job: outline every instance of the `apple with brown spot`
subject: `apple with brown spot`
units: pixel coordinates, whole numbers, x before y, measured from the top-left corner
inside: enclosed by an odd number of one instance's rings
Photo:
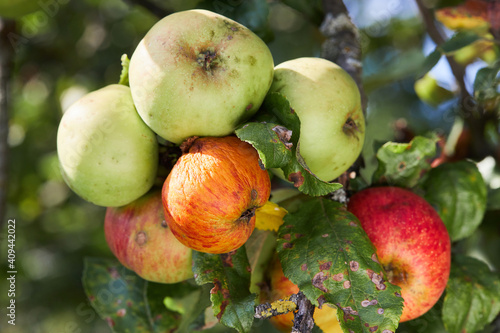
[[[222,138],[208,137],[195,139],[188,150],[178,160],[171,171],[164,184],[162,197],[166,220],[173,233],[181,243],[200,252],[211,253],[226,253],[237,249],[246,242],[254,229],[255,223],[255,212],[257,208],[262,206],[268,201],[270,194],[270,179],[266,170],[261,169],[257,152],[251,145],[232,136]]]
[[[406,189],[390,186],[368,188],[357,193],[352,196],[347,208],[360,220],[362,226],[375,247],[379,261],[385,268],[389,282],[401,287],[401,295],[404,299],[404,307],[400,321],[402,322],[417,318],[427,312],[438,301],[446,286],[449,277],[451,257],[450,238],[446,228],[438,214],[428,202],[416,194]]]
[[[126,267],[132,270],[146,280],[161,283],[176,283],[193,277],[192,266],[192,250],[180,243],[172,233],[165,221],[161,197],[161,191],[157,190],[149,193],[124,207],[108,207],[106,213],[104,227],[106,241],[116,258]]]

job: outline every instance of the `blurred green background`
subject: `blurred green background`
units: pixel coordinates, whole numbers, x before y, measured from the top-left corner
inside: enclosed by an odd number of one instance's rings
[[[16,37],[13,41],[15,61],[13,71],[8,143],[10,150],[7,211],[3,221],[16,219],[16,327],[7,326],[5,318],[7,294],[3,286],[0,296],[1,311],[0,332],[109,332],[107,325],[92,309],[83,291],[81,278],[84,256],[112,256],[105,242],[103,230],[104,209],[85,202],[70,191],[61,178],[56,151],[57,126],[64,110],[85,93],[118,82],[121,69],[120,56],[125,53],[130,56],[141,39],[158,18],[149,10],[137,4],[142,1],[108,0],[59,1],[55,0],[16,21]],[[420,101],[414,90],[415,77],[425,57],[433,48],[414,3],[402,0],[381,1],[367,0],[345,1],[354,22],[360,28],[364,57],[363,61],[364,81],[369,101],[367,113],[368,126],[364,154],[366,165],[362,175],[369,177],[375,166],[374,147],[389,140],[404,140],[404,134],[422,134],[432,131],[447,135],[453,127],[456,114],[453,108],[456,99],[433,107]],[[301,56],[320,56],[323,37],[318,28],[323,14],[317,7],[322,1],[309,1],[308,10],[297,10],[304,1],[225,1],[225,7],[219,7],[222,14],[235,18],[253,29],[268,43],[276,64]],[[480,164],[491,191],[490,209],[480,231],[461,245],[471,254],[484,259],[495,269],[500,268],[500,208],[499,199],[500,178],[495,160],[492,156]],[[433,72],[443,86],[453,89],[453,82],[446,64],[439,63]],[[156,1],[157,5],[165,9],[178,10],[193,7],[197,1]],[[2,242],[0,268],[3,275],[7,270],[7,242]],[[466,82],[470,85],[478,68],[486,65],[479,61],[470,66]],[[199,6],[216,6],[218,1],[203,1]],[[492,128],[492,140],[498,140],[498,128]],[[6,239],[6,223],[2,223],[2,241]],[[265,324],[255,331],[264,331],[269,325]]]

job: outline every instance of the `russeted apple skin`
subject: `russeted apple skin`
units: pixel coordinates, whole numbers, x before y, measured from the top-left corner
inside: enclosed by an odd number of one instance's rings
[[[444,290],[448,281],[450,271],[451,253],[450,237],[444,224],[438,214],[425,199],[406,189],[390,186],[368,188],[353,195],[349,201],[348,208],[360,221],[363,228],[375,247],[379,261],[385,268],[390,282],[401,287],[401,293],[404,300],[404,307],[400,322],[417,318],[427,312],[438,301]]]
[[[155,24],[139,44],[131,57],[129,71],[129,78],[132,95],[138,111],[145,122],[159,135],[167,140],[179,144],[190,136],[226,136],[231,134],[237,126],[255,114],[261,105],[272,82],[274,67],[273,57],[268,47],[259,37],[246,27],[224,16],[205,10],[189,10],[171,14]]]
[[[254,229],[255,223],[255,209],[263,205],[268,201],[270,194],[270,181],[268,173],[260,167],[257,151],[250,145],[232,136],[220,138],[210,137],[200,138],[195,140],[187,153],[181,156],[172,169],[163,186],[162,197],[166,220],[173,233],[181,243],[197,251],[208,253],[226,253],[237,249],[247,241]]]
[[[288,279],[284,275],[280,261],[276,258],[274,258],[271,263],[268,274],[269,274],[270,291],[269,295],[269,299],[263,299],[263,301],[274,301],[285,298],[291,295],[299,292],[299,287]],[[313,317],[316,325],[319,326],[324,333],[343,333],[337,318],[337,310],[325,304],[320,308],[315,309]],[[292,312],[272,317],[269,319],[273,326],[283,332],[290,332],[292,328],[294,316]]]
[[[320,179],[324,181],[331,181],[338,177],[350,167],[356,160],[361,152],[364,143],[365,133],[365,121],[361,105],[360,92],[355,82],[347,72],[333,62],[320,58],[302,57],[283,62],[275,67],[274,79],[269,91],[282,93],[288,100],[292,109],[296,112],[300,120],[300,133],[298,149],[309,169]],[[278,175],[283,178],[282,172],[277,171]]]
[[[155,190],[125,206],[116,208],[110,207],[106,209],[104,228],[106,240],[111,251],[124,266],[132,270],[146,280],[161,283],[175,283],[183,281],[192,277],[192,250],[179,242],[173,234],[165,222],[160,190]]]

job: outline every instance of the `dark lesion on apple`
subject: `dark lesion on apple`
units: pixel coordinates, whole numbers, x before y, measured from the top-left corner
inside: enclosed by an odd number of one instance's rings
[[[207,72],[211,74],[213,74],[213,70],[218,66],[219,66],[220,60],[218,56],[217,52],[214,47],[210,47],[205,50],[200,52],[198,55],[196,60],[199,65]]]
[[[357,133],[361,133],[361,130],[359,126],[354,120],[353,118],[349,116],[343,126],[343,131],[346,135],[351,136],[358,138]]]
[[[240,222],[249,223],[251,219],[255,216],[255,213],[257,208],[258,207],[254,206],[250,208],[249,208],[243,212],[241,216],[239,217],[237,221]]]

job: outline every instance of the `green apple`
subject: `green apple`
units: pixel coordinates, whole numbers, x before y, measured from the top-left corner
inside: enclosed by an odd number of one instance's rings
[[[147,125],[166,140],[179,144],[190,136],[226,136],[258,110],[272,82],[274,66],[272,55],[266,44],[256,35],[246,27],[228,18],[206,10],[190,10],[171,14],[155,24],[139,44],[131,57],[129,71],[129,79],[132,95],[139,114]]]
[[[269,91],[282,93],[287,99],[301,121],[298,151],[311,171],[321,180],[330,181],[338,177],[350,167],[358,157],[363,147],[365,132],[365,122],[361,104],[360,93],[356,84],[349,74],[336,64],[324,59],[306,57],[287,61],[275,67],[274,80]]]
[[[158,163],[158,145],[155,134],[145,125],[135,110],[129,87],[113,84],[86,95],[70,106],[63,116],[59,125],[57,136],[57,150],[63,176],[66,182],[72,190],[84,199],[100,206],[120,206],[130,203],[144,194],[150,189],[155,180]]]

